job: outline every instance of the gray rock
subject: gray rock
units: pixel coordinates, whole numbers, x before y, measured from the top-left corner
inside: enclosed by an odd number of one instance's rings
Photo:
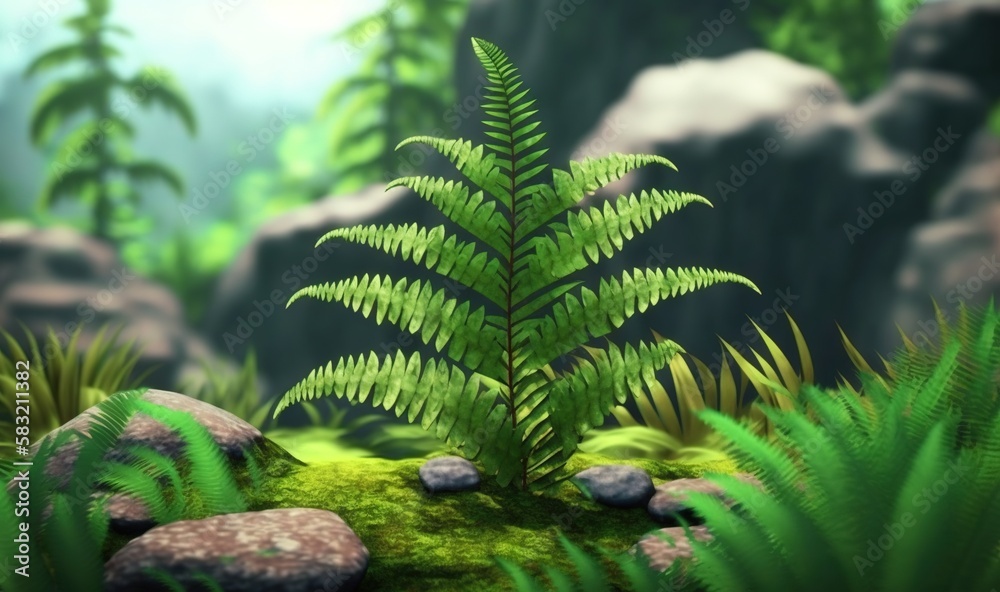
[[[369,552],[360,539],[340,517],[327,510],[296,508],[223,515],[200,520],[181,521],[157,527],[129,542],[105,564],[105,591],[116,592],[156,589],[156,580],[143,572],[147,568],[160,569],[176,579],[184,589],[196,589],[196,575],[203,574],[214,580],[227,592],[281,592],[346,591],[355,590],[365,575],[369,560]]]
[[[134,376],[149,372],[144,386],[175,389],[180,380],[200,374],[200,361],[212,361],[216,356],[206,342],[187,326],[179,299],[165,287],[141,277],[125,265],[110,245],[67,228],[35,228],[20,223],[0,222],[0,326],[22,341],[21,322],[39,340],[44,339],[51,327],[64,345],[75,328],[82,326],[79,347],[86,349],[104,324],[122,328],[119,344],[134,340],[141,349]]]
[[[933,204],[932,218],[911,231],[900,266],[894,277],[896,291],[891,314],[894,325],[884,327],[881,336],[881,350],[889,353],[902,344],[895,323],[917,345],[938,341],[941,332],[931,299],[937,302],[948,323],[957,322],[960,303],[979,308],[1000,295],[1000,265],[997,247],[1000,242],[1000,140],[990,132],[984,131],[976,135],[961,167],[941,191]]]
[[[475,466],[469,461],[463,458],[455,456],[447,456],[430,459],[419,468],[419,479],[426,490],[431,493],[455,492],[470,491],[478,489],[480,482],[480,476]]]
[[[973,0],[959,1],[951,0],[923,3],[899,30],[895,37],[891,66],[894,71],[909,69],[941,71],[959,75],[973,81],[993,99],[1000,97],[1000,71],[997,60],[1000,50],[1000,37],[996,33],[1000,28],[1000,4],[993,0]]]
[[[640,468],[626,465],[601,465],[584,470],[576,474],[572,480],[589,498],[599,503],[618,508],[634,508],[646,505],[655,492],[652,480],[646,471]]]

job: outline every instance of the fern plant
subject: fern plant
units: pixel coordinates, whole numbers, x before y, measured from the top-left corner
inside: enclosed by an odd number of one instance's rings
[[[726,476],[713,477],[739,506],[739,512],[707,495],[692,494],[690,504],[716,538],[709,544],[692,539],[694,561],[691,574],[709,591],[780,590],[798,591],[929,590],[990,592],[1000,578],[1000,412],[982,399],[964,400],[959,407],[948,394],[958,366],[959,344],[951,341],[935,367],[893,384],[891,391],[883,381],[864,376],[867,406],[849,389],[829,393],[811,386],[804,388],[794,410],[765,409],[782,436],[780,442],[766,441],[735,421],[713,411],[703,412],[703,419],[730,439],[733,453],[745,468],[754,472],[769,493],[763,496],[754,486]],[[979,417],[985,427],[980,447],[954,447],[962,417]],[[992,372],[980,370],[985,379]]]
[[[135,132],[129,117],[135,106],[146,106],[157,103],[180,117],[189,132],[195,133],[195,120],[191,109],[179,92],[168,73],[158,68],[147,67],[132,77],[122,77],[111,67],[110,60],[122,54],[108,39],[111,33],[129,35],[126,29],[107,22],[111,0],[86,0],[87,11],[65,23],[78,37],[76,42],[56,47],[37,57],[23,73],[27,78],[48,70],[76,62],[84,67],[83,74],[51,84],[42,94],[32,115],[30,127],[32,141],[38,145],[46,144],[57,127],[79,113],[89,110],[95,118],[86,121],[70,133],[56,154],[55,161],[39,202],[40,208],[50,209],[60,197],[68,196],[91,202],[94,234],[101,239],[114,239],[111,221],[124,225],[136,219],[131,209],[142,201],[136,185],[148,181],[162,181],[180,196],[183,192],[183,184],[177,173],[159,162],[133,158],[126,143]]]
[[[665,339],[623,346],[585,347],[588,342],[608,335],[627,320],[666,299],[723,282],[736,282],[757,290],[751,281],[734,273],[696,268],[662,270],[638,268],[602,280],[596,291],[569,276],[621,250],[627,242],[667,215],[693,203],[711,204],[702,196],[672,191],[643,191],[579,211],[568,211],[586,195],[643,165],[675,166],[661,156],[616,154],[570,163],[570,171],[552,170],[549,184],[541,176],[547,169],[534,109],[517,71],[497,45],[473,38],[472,47],[486,71],[485,133],[492,143],[476,147],[469,141],[417,136],[399,144],[425,143],[445,155],[471,183],[427,177],[406,176],[388,184],[410,188],[474,238],[464,242],[441,226],[429,229],[415,224],[358,226],[330,231],[318,243],[338,238],[396,255],[466,286],[487,304],[479,306],[430,282],[370,274],[300,289],[287,304],[306,296],[340,303],[411,332],[449,359],[410,354],[351,356],[315,370],[284,394],[275,413],[297,402],[329,394],[394,410],[455,446],[469,459],[478,459],[502,486],[515,483],[523,489],[546,489],[564,478],[562,469],[586,431],[603,423],[612,406],[636,391],[681,348]],[[553,362],[582,348],[588,357],[577,355],[574,367],[556,372]]]
[[[220,513],[246,510],[247,505],[242,493],[235,485],[233,473],[206,429],[187,414],[148,403],[140,399],[143,390],[122,391],[99,403],[90,420],[86,435],[72,430],[62,430],[41,441],[28,472],[32,503],[24,513],[17,504],[19,485],[0,493],[0,550],[6,563],[0,571],[0,587],[10,592],[65,592],[103,589],[104,548],[109,535],[108,496],[99,493],[122,493],[134,496],[149,509],[153,518],[160,523]],[[126,461],[107,461],[107,454],[116,444],[133,415],[139,412],[150,415],[178,433],[184,442],[183,458],[175,461],[147,447],[132,447]],[[73,439],[80,440],[79,449],[68,484],[47,472],[47,467],[59,450]],[[31,562],[25,573],[18,573],[15,556],[22,555],[17,538],[22,531],[22,519],[28,526]],[[0,473],[6,484],[23,469],[6,461]],[[260,479],[260,470],[251,462],[247,467],[254,483]]]

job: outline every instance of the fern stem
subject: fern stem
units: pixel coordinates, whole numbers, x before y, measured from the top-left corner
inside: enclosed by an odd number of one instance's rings
[[[517,210],[516,189],[517,169],[517,163],[513,124],[511,116],[510,92],[506,80],[500,76],[504,91],[503,95],[506,105],[505,113],[508,127],[508,142],[511,153],[510,157],[511,167],[509,175],[511,181],[510,188],[511,194],[509,216],[510,235],[507,262],[506,316],[507,326],[507,382],[512,420],[512,428],[516,433],[517,427],[517,408],[515,391],[513,361],[514,357],[513,346],[512,296],[513,290],[514,264],[516,246]],[[528,461],[527,456],[522,455],[521,490],[527,489],[528,475]]]

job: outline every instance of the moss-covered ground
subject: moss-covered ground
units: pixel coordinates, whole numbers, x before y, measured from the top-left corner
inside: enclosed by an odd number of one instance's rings
[[[571,564],[556,535],[562,531],[570,540],[592,552],[600,547],[617,552],[626,551],[648,532],[662,526],[651,520],[644,509],[623,510],[605,507],[586,499],[577,486],[565,481],[554,494],[544,495],[501,486],[487,477],[478,491],[430,495],[420,485],[417,471],[425,460],[393,460],[361,458],[297,466],[267,479],[253,497],[254,509],[305,507],[326,509],[338,514],[357,533],[371,553],[369,569],[361,589],[366,591],[481,592],[514,590],[511,581],[493,560],[498,555],[526,566],[536,574],[543,563],[569,569]],[[621,461],[596,455],[577,454],[567,466],[573,473],[594,465],[621,463],[646,468],[656,484],[670,479],[699,476],[707,471],[732,472],[735,468],[727,462],[690,464],[635,460]]]

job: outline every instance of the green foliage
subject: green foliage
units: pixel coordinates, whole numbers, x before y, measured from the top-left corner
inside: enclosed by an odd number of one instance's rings
[[[885,81],[889,67],[889,53],[895,33],[908,17],[915,3],[904,0],[811,0],[805,1],[767,0],[753,4],[749,12],[752,27],[761,35],[767,48],[801,62],[818,67],[834,76],[849,95],[855,98],[861,98],[878,89]]]
[[[1000,101],[993,108],[990,114],[987,124],[987,129],[996,137],[1000,137]]]
[[[17,414],[15,392],[30,392],[30,412],[32,437],[38,439],[118,391],[137,387],[149,372],[133,377],[135,367],[140,355],[133,342],[117,345],[121,327],[108,334],[109,326],[103,326],[95,335],[85,353],[78,345],[83,325],[70,334],[65,347],[52,329],[41,345],[26,328],[22,328],[28,345],[24,347],[10,334],[0,329],[0,335],[7,346],[0,353],[0,389],[5,394],[0,405],[0,428],[4,433],[13,434]],[[16,379],[15,363],[19,361],[28,361],[30,375],[26,390]],[[14,445],[12,439],[6,438],[0,442],[0,456],[12,456]]]
[[[103,548],[109,533],[109,518],[106,511],[107,493],[123,493],[138,496],[158,521],[169,521],[222,512],[243,511],[247,506],[233,479],[232,472],[206,429],[188,415],[148,403],[139,399],[143,391],[122,391],[99,403],[91,418],[86,434],[64,429],[41,442],[27,472],[30,485],[31,503],[26,512],[17,512],[17,489],[0,493],[0,549],[9,569],[0,570],[0,586],[11,592],[103,590]],[[183,459],[176,463],[148,448],[132,447],[128,461],[108,461],[105,456],[118,440],[132,416],[139,412],[151,415],[178,433],[184,441]],[[72,475],[66,485],[45,471],[57,451],[74,439],[79,441],[79,451]],[[30,541],[30,577],[16,574],[11,566],[19,552],[15,539],[21,531],[21,520],[27,524]],[[5,484],[22,469],[6,463],[1,472]],[[259,472],[251,470],[252,477],[259,478]]]
[[[330,89],[320,108],[320,116],[336,114],[336,123],[331,135],[331,152],[335,178],[333,192],[347,192],[373,182],[391,179],[399,168],[393,147],[404,138],[440,126],[450,100],[450,67],[456,35],[469,0],[389,0],[382,9],[355,22],[336,35],[345,58],[361,60],[357,72]]]
[[[766,331],[752,322],[774,363],[755,349],[749,349],[756,363],[751,362],[725,340],[720,340],[725,350],[717,377],[703,361],[687,353],[675,355],[668,365],[673,385],[673,398],[656,376],[648,384],[649,393],[639,392],[634,395],[639,416],[635,416],[624,406],[615,407],[612,412],[622,427],[589,432],[580,446],[580,450],[622,458],[647,458],[696,462],[724,456],[727,440],[698,418],[698,412],[707,408],[752,425],[755,432],[773,437],[774,429],[761,410],[763,405],[784,409],[794,408],[793,401],[804,384],[813,383],[814,377],[811,356],[801,331],[786,311],[786,316],[794,337],[801,366],[798,372]],[[752,401],[747,395],[747,387],[752,385],[757,397]],[[736,361],[738,375],[734,374],[729,359]]]
[[[833,590],[842,591],[922,589],[987,592],[1000,580],[1000,415],[995,404],[975,396],[955,403],[951,395],[954,386],[970,380],[960,372],[960,342],[950,339],[938,364],[921,375],[907,374],[886,388],[886,382],[864,376],[865,405],[849,388],[828,393],[811,386],[803,388],[794,410],[764,409],[782,435],[780,443],[768,442],[730,418],[711,410],[701,417],[731,440],[733,454],[762,481],[767,493],[727,476],[713,477],[743,509],[735,513],[709,496],[691,495],[691,507],[703,517],[715,538],[711,543],[693,542],[695,560],[691,574],[709,590]],[[981,439],[975,447],[953,446],[962,433],[961,424],[967,416],[982,419]],[[996,360],[976,368],[979,379],[996,385]]]
[[[107,39],[113,34],[129,34],[126,29],[107,23],[110,4],[107,0],[87,0],[87,12],[64,23],[78,36],[76,42],[54,48],[35,58],[24,72],[25,78],[75,63],[82,65],[82,74],[53,83],[45,89],[37,102],[30,123],[31,140],[37,145],[47,145],[57,129],[83,113],[90,112],[94,118],[86,120],[68,134],[56,153],[55,160],[39,202],[41,209],[50,209],[60,199],[67,197],[91,204],[95,236],[104,239],[115,239],[125,232],[135,232],[138,228],[130,225],[136,217],[134,210],[142,199],[136,186],[152,181],[163,182],[179,195],[184,191],[182,181],[174,171],[160,163],[136,158],[130,152],[128,144],[134,133],[130,115],[136,106],[159,105],[177,115],[192,134],[195,130],[195,120],[191,110],[168,73],[158,68],[145,67],[132,77],[122,77],[113,70],[109,62],[123,53]]]
[[[292,404],[329,394],[394,410],[458,448],[467,458],[478,459],[502,486],[517,481],[522,489],[547,489],[565,478],[562,469],[584,433],[603,422],[613,406],[624,402],[628,391],[639,391],[652,373],[668,364],[680,346],[667,340],[601,348],[585,347],[660,301],[723,282],[735,282],[757,289],[747,278],[728,272],[700,269],[634,269],[602,280],[596,292],[568,276],[622,249],[625,243],[666,215],[692,203],[710,204],[701,196],[671,191],[645,191],[578,211],[568,211],[588,194],[637,168],[653,164],[675,168],[660,156],[616,154],[570,163],[570,171],[553,170],[551,185],[535,179],[546,169],[536,113],[514,67],[498,47],[476,38],[472,46],[487,72],[485,135],[495,142],[478,147],[467,141],[418,136],[400,144],[423,142],[445,155],[478,191],[460,181],[405,176],[388,185],[409,187],[476,239],[468,242],[446,233],[444,225],[428,229],[415,224],[355,227],[332,230],[317,243],[335,238],[366,245],[423,266],[481,296],[488,304],[477,308],[456,289],[436,288],[432,282],[370,274],[302,289],[290,298],[289,305],[304,296],[341,303],[381,323],[386,320],[419,337],[450,360],[398,352],[380,359],[376,353],[343,359],[315,370],[281,397],[275,414]],[[551,364],[583,346],[588,358],[577,356],[571,369],[556,373]]]
[[[511,577],[517,587],[518,592],[546,592],[550,590],[557,592],[623,592],[628,591],[639,592],[677,590],[674,586],[676,571],[672,569],[665,573],[657,572],[650,567],[644,555],[614,554],[604,549],[600,549],[601,555],[619,569],[625,577],[628,584],[628,588],[612,587],[612,576],[596,556],[589,554],[569,541],[564,535],[559,533],[559,542],[572,561],[576,572],[576,579],[563,571],[550,566],[544,568],[550,587],[543,587],[542,581],[534,578],[522,567],[501,558],[497,558],[498,565]]]

